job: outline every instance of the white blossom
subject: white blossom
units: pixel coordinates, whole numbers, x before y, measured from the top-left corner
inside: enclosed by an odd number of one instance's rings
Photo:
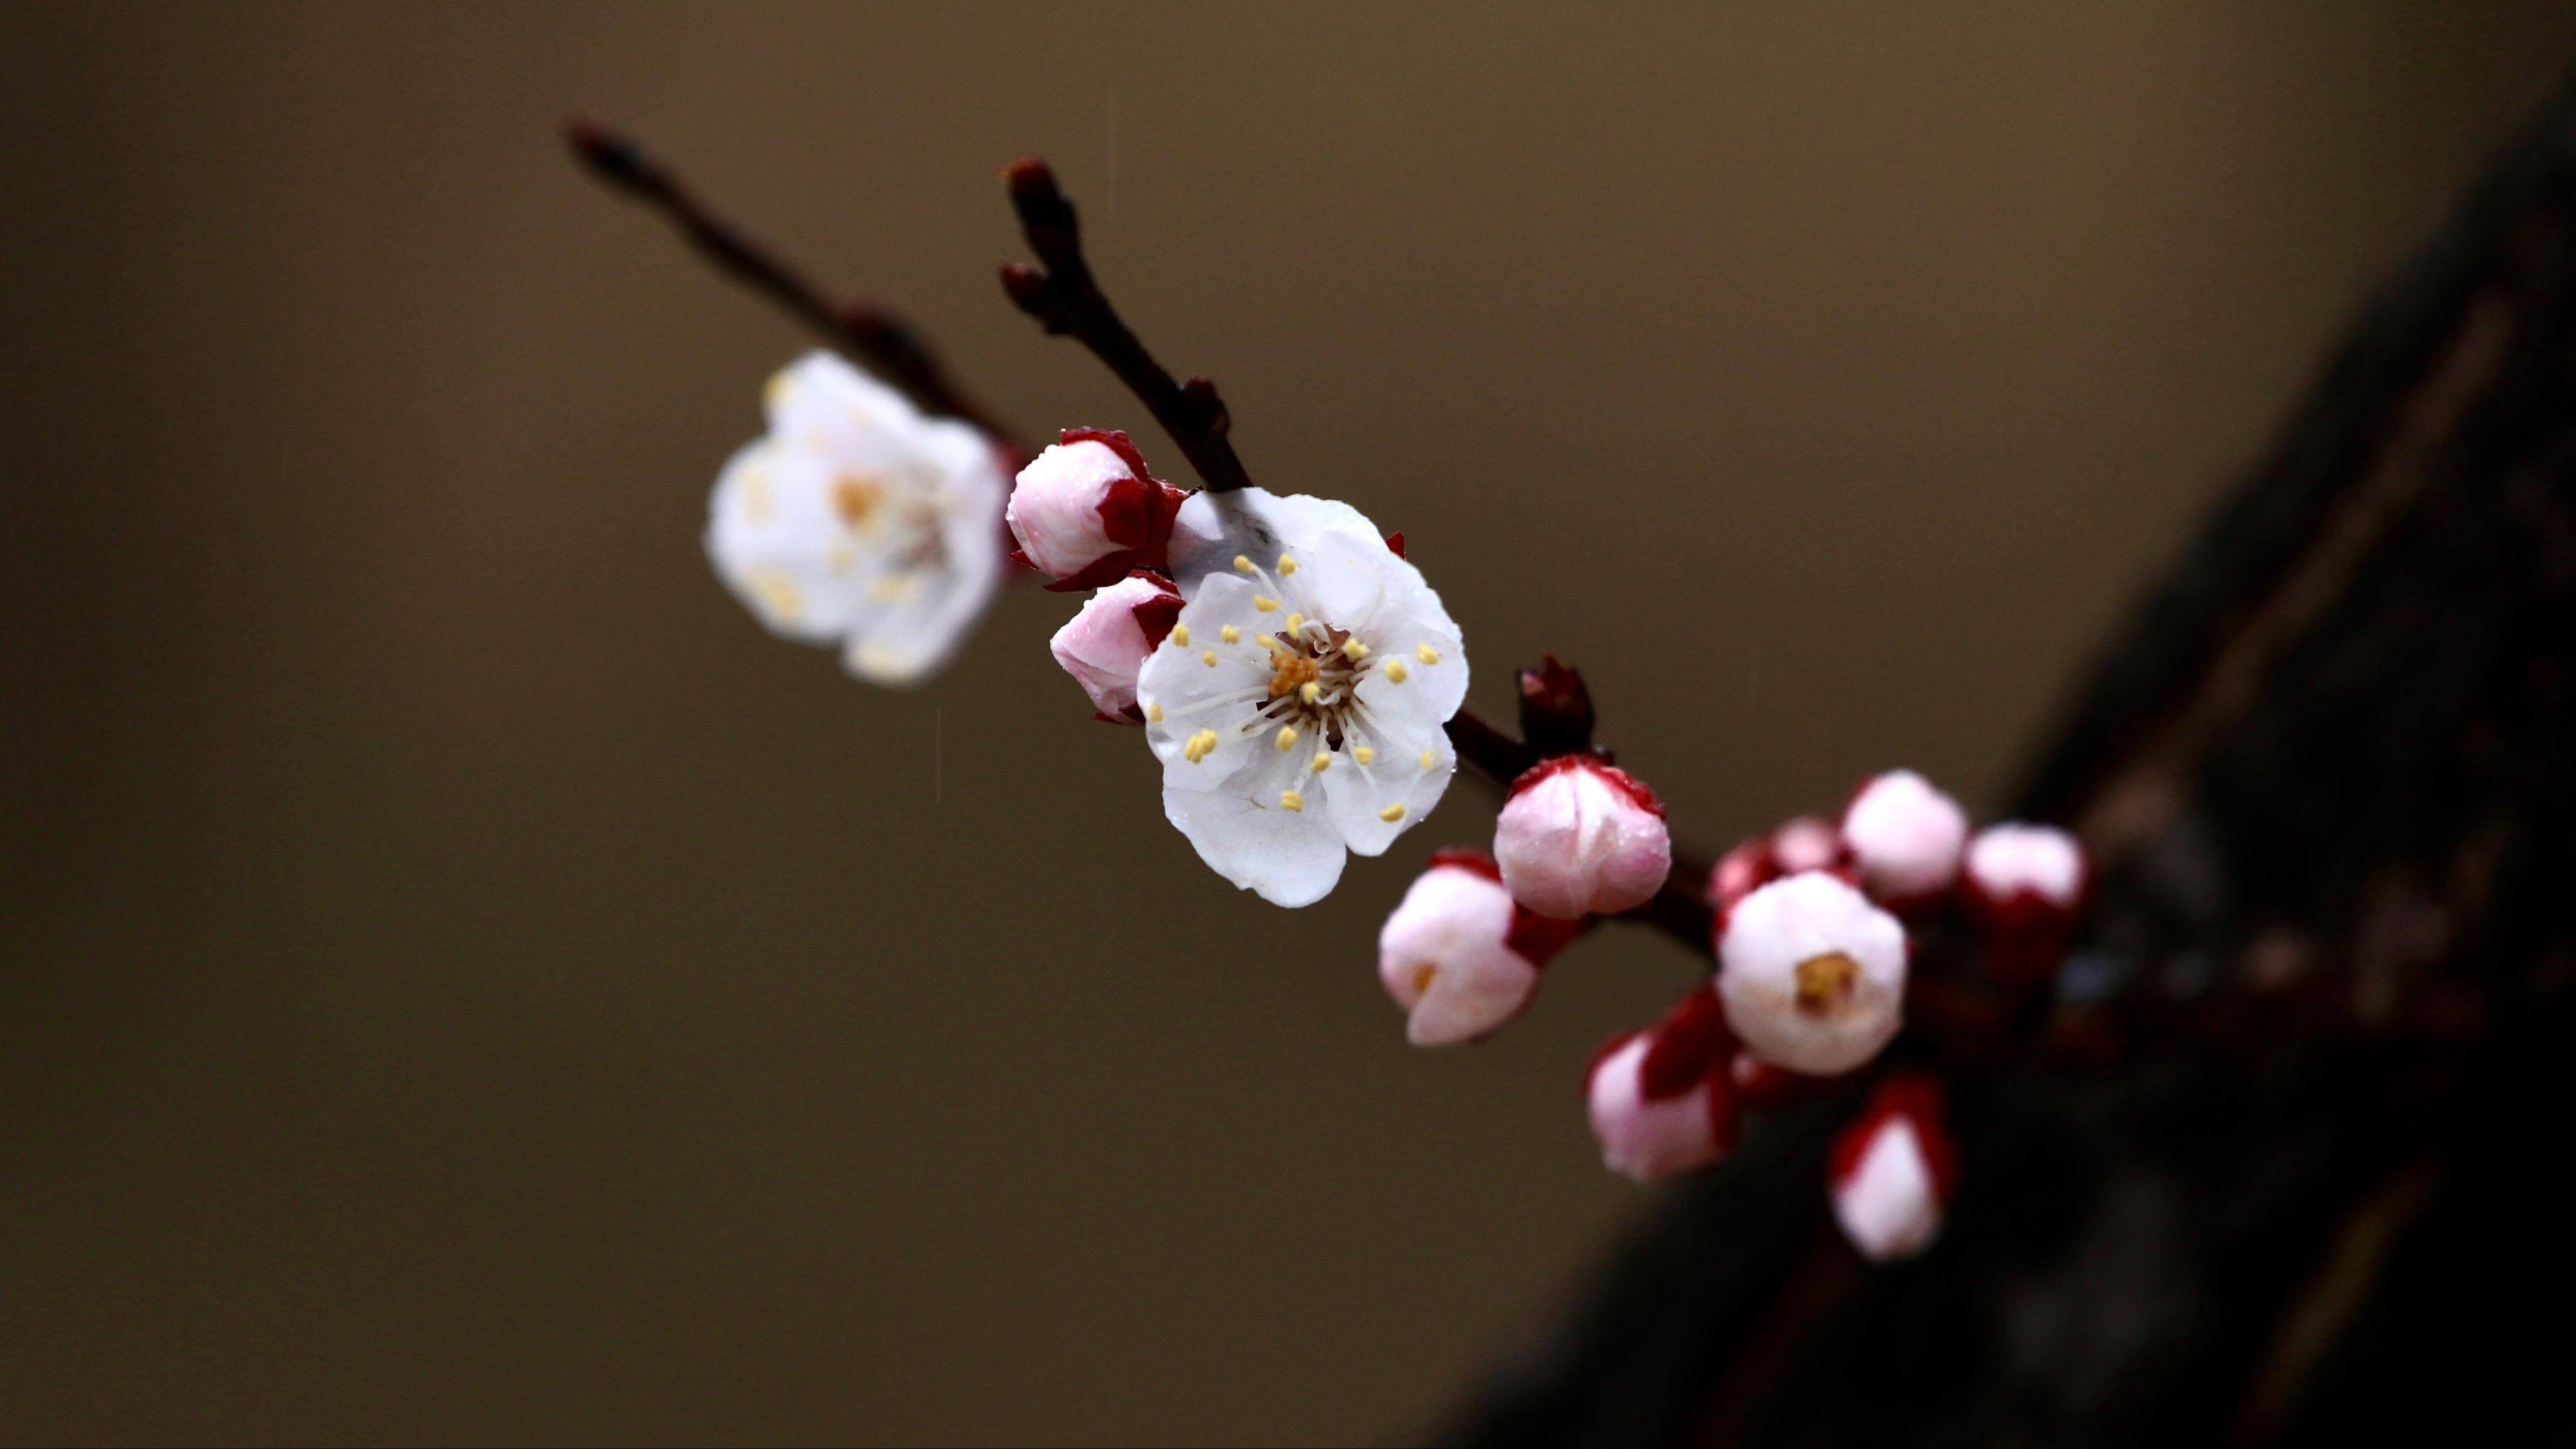
[[[992,441],[968,423],[924,416],[905,397],[819,350],[778,373],[766,388],[767,435],[736,452],[712,492],[706,548],[721,579],[772,631],[800,641],[840,645],[851,672],[883,685],[915,682],[945,663],[989,601],[1003,563],[1004,474]]]
[[[1540,914],[1561,919],[1620,912],[1646,903],[1661,889],[1671,869],[1670,838],[1660,804],[1644,786],[1625,773],[1583,756],[1562,756],[1529,771],[1517,780],[1496,824],[1495,855],[1515,899]]]
[[[1163,765],[1166,815],[1219,875],[1281,906],[1307,905],[1332,890],[1348,852],[1376,856],[1436,805],[1454,772],[1455,756],[1443,726],[1464,700],[1468,669],[1458,631],[1435,593],[1362,514],[1340,502],[1246,488],[1226,495],[1194,494],[1179,511],[1170,557],[1186,603],[1172,632],[1139,672],[1138,692],[1151,745]]]
[[[1860,1066],[1886,1045],[1901,1023],[1908,945],[1900,922],[1829,872],[1807,872],[1778,880],[1752,891],[1727,911],[1720,934],[1717,987],[1730,1025],[1753,1055],[1789,1071],[1831,1076]]]
[[[1854,797],[1841,820],[1842,835],[1864,884],[1886,901],[1903,904],[1923,900],[1946,890],[1954,881],[1967,835],[1967,817],[1957,802],[1912,771],[1898,770],[1874,777]]]

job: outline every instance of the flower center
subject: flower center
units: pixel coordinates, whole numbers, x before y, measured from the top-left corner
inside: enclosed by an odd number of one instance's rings
[[[1363,670],[1345,648],[1351,637],[1348,631],[1315,620],[1293,621],[1300,627],[1269,636],[1271,671],[1264,698],[1255,705],[1257,719],[1318,736],[1327,750],[1338,751],[1343,747],[1344,720]]]
[[[1274,653],[1275,671],[1267,689],[1268,698],[1275,699],[1299,690],[1305,684],[1318,682],[1320,667],[1312,656],[1281,650]]]
[[[833,506],[844,523],[853,530],[864,530],[875,514],[886,493],[885,481],[872,475],[844,475],[836,481],[832,496]]]
[[[1799,1012],[1813,1016],[1828,1015],[1854,992],[1860,973],[1859,965],[1845,953],[1833,952],[1812,957],[1798,963],[1795,969],[1796,1003]]]

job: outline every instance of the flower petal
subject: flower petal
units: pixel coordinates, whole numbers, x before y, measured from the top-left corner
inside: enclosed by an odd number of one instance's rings
[[[1204,862],[1228,881],[1282,907],[1299,907],[1323,898],[1337,882],[1347,855],[1339,837],[1321,813],[1294,811],[1238,793],[1167,788],[1163,796],[1168,820],[1188,837]]]

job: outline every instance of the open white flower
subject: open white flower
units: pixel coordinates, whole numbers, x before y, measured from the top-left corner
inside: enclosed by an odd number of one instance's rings
[[[904,397],[827,352],[812,352],[772,378],[765,397],[769,432],[734,455],[713,490],[706,546],[721,580],[774,632],[799,641],[840,644],[850,672],[883,685],[915,682],[937,669],[963,639],[991,596],[1003,564],[1006,479],[993,443],[968,423],[925,416]]]
[[[1151,746],[1163,764],[1165,813],[1218,874],[1276,904],[1301,907],[1329,893],[1349,851],[1374,857],[1436,805],[1454,772],[1455,756],[1443,727],[1464,701],[1468,668],[1456,626],[1419,572],[1392,551],[1368,519],[1344,503],[1247,489],[1224,495],[1195,494],[1181,507],[1172,541],[1172,561],[1185,603],[1176,626],[1139,673],[1138,692]]]

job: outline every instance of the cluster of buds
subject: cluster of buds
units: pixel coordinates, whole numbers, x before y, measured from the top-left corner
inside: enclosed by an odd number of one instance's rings
[[[1873,1066],[1901,1031],[1915,935],[1957,920],[1969,926],[1997,986],[2021,991],[2043,983],[2064,955],[2087,890],[2084,853],[2063,830],[2010,822],[1972,834],[1965,810],[1919,775],[1899,770],[1865,781],[1838,817],[1800,816],[1729,851],[1693,892],[1711,909],[1713,975],[1654,1026],[1613,1040],[1586,1076],[1587,1111],[1608,1167],[1643,1184],[1719,1162],[1736,1143],[1746,1114],[1826,1089]],[[1407,897],[1382,937],[1381,974],[1390,992],[1415,1015],[1417,1043],[1473,1040],[1518,1014],[1534,989],[1544,957],[1572,936],[1550,937],[1538,953],[1506,946],[1534,920],[1577,922],[1636,908],[1684,883],[1670,879],[1671,846],[1654,795],[1589,746],[1591,710],[1573,673],[1554,662],[1523,676],[1524,734],[1562,747],[1516,779],[1497,828],[1494,866],[1445,854]],[[1932,1242],[1959,1171],[1937,1081],[1915,1072],[1887,1073],[1836,1144],[1829,1187],[1835,1217],[1856,1249],[1875,1262],[1913,1256]],[[1444,969],[1460,973],[1440,1020],[1472,1024],[1424,1031],[1419,1024]]]

